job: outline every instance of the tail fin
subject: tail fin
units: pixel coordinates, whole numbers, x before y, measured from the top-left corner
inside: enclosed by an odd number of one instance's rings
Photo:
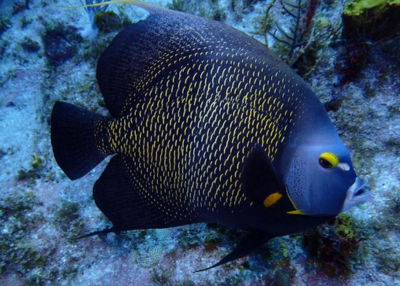
[[[77,179],[85,175],[104,159],[108,154],[101,153],[96,145],[95,132],[96,124],[105,120],[105,117],[98,115],[79,107],[63,102],[56,102],[53,108],[51,116],[51,141],[54,155],[57,162],[60,167],[71,180]]]

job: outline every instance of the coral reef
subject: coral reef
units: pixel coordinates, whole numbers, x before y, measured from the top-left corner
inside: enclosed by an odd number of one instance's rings
[[[141,266],[147,268],[154,266],[155,266],[162,260],[163,256],[163,250],[162,246],[158,245],[157,245],[153,247],[149,248],[146,255],[140,259],[138,261]]]

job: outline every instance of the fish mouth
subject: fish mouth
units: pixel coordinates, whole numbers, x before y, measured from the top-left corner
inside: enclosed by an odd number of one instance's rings
[[[366,187],[366,183],[361,179],[357,177],[355,180],[355,182],[351,185],[347,191],[345,200],[341,212],[344,212],[353,207],[357,205],[365,203],[368,199],[369,199],[370,195],[369,191],[364,187]]]

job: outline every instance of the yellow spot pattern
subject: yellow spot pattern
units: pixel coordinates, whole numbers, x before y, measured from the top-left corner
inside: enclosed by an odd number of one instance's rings
[[[181,50],[174,53],[168,51],[161,55],[159,61],[153,61],[141,78],[132,83],[130,101],[126,103],[124,116],[111,122],[98,124],[97,134],[107,133],[106,138],[98,141],[99,149],[106,154],[110,151],[124,155],[126,166],[141,195],[153,206],[165,215],[165,219],[189,221],[206,212],[219,212],[240,214],[242,206],[251,207],[254,203],[242,190],[241,176],[246,159],[255,143],[259,144],[267,153],[271,161],[275,160],[281,146],[290,135],[291,126],[300,106],[301,91],[292,78],[282,73],[277,69],[243,51],[228,50],[222,44],[218,47],[185,44]],[[274,197],[267,198],[267,207],[280,199],[274,193]]]

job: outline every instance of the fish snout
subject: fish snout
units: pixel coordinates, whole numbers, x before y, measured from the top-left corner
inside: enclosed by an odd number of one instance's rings
[[[361,204],[365,202],[369,199],[370,195],[369,191],[366,189],[366,185],[365,181],[357,177],[354,183],[348,189],[346,194],[346,198],[343,205],[342,212],[346,211],[354,206]]]

